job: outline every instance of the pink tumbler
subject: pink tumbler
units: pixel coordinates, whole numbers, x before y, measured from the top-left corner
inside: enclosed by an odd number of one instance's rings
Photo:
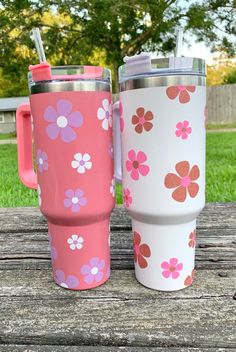
[[[39,206],[48,223],[50,247],[54,279],[58,285],[68,289],[79,290],[89,289],[101,285],[110,277],[109,218],[114,205],[115,192],[113,174],[112,118],[111,103],[111,79],[109,70],[101,67],[69,66],[52,68],[50,79],[45,80],[36,74],[38,66],[32,67],[29,76],[30,98],[30,104],[21,105],[17,111],[18,164],[20,180],[28,187],[38,189]],[[33,122],[33,135],[37,176],[34,172],[32,158],[32,132],[31,115]]]

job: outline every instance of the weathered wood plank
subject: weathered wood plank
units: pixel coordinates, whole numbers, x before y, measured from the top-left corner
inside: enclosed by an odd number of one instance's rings
[[[45,231],[47,226],[45,220],[37,208],[0,208],[0,232],[7,232],[34,231]],[[236,203],[208,203],[205,208],[198,217],[198,228],[207,228],[236,229]],[[129,216],[123,206],[117,206],[112,215],[111,222],[112,229],[123,228],[131,228],[131,224]]]
[[[70,346],[34,345],[0,345],[0,352],[235,352],[235,349],[209,348],[200,349],[198,348],[174,348],[166,347],[168,348],[163,347],[157,348],[159,347],[126,347],[122,346],[118,347],[100,346],[78,346]]]
[[[32,231],[34,232],[7,233],[0,233],[0,268],[13,269],[21,266],[25,268],[46,268],[50,267],[50,259],[48,239],[47,235],[46,228],[44,232]],[[196,264],[196,268],[223,268],[236,267],[236,230],[228,229],[207,229],[199,228],[197,232]],[[117,268],[122,269],[133,268],[133,247],[131,230],[123,231],[113,230],[111,236],[111,248],[112,268]]]
[[[185,290],[174,292],[159,292],[146,289],[137,283],[131,271],[113,271],[111,280],[95,290],[77,292],[64,290],[56,286],[53,282],[49,271],[9,271],[0,271],[1,298],[0,303],[1,318],[0,323],[0,343],[18,343],[39,344],[90,345],[162,347],[190,347],[207,348],[236,348],[236,336],[235,332],[236,320],[235,310],[236,302],[233,297],[236,284],[235,271],[231,270],[226,271],[227,277],[219,276],[217,271],[198,271],[194,286]]]

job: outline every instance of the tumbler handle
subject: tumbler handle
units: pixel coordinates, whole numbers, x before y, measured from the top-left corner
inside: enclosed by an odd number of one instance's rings
[[[17,137],[18,162],[18,169],[19,177],[22,183],[26,186],[30,188],[37,189],[37,176],[34,170],[33,166],[32,149],[33,149],[32,142],[32,126],[31,119],[30,104],[24,104],[26,103],[20,105],[17,109],[16,115]]]
[[[121,138],[120,119],[120,102],[118,101],[113,104],[113,131],[114,151],[114,162],[115,174],[114,174],[116,182],[121,183],[122,183],[122,176],[121,157]]]

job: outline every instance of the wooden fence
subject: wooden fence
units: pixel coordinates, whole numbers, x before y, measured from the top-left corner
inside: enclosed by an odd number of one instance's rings
[[[213,86],[207,87],[207,124],[226,124],[236,123],[236,84],[232,84],[228,85]]]

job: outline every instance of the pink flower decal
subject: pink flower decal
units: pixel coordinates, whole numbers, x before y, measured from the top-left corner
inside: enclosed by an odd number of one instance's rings
[[[164,181],[165,187],[170,188],[168,189],[176,188],[172,195],[173,199],[179,202],[184,202],[186,199],[188,193],[192,199],[197,196],[199,189],[199,185],[194,181],[198,179],[200,175],[200,171],[197,165],[195,165],[190,169],[190,165],[188,161],[183,161],[176,164],[175,168],[178,175],[171,173],[167,174]]]
[[[161,267],[161,268],[165,270],[162,273],[163,277],[168,278],[177,279],[180,275],[179,271],[180,272],[183,268],[183,264],[182,263],[178,263],[178,259],[176,258],[172,258],[168,261],[170,262],[166,261],[162,262]]]
[[[187,103],[190,101],[190,96],[189,92],[193,93],[194,91],[195,93],[196,87],[194,86],[186,86],[180,85],[178,86],[171,86],[167,88],[166,93],[169,98],[170,99],[172,100],[179,96],[179,102],[182,103],[182,104]]]
[[[184,282],[185,287],[186,286],[190,286],[192,283],[194,279],[195,275],[195,270],[192,270],[191,274],[188,276],[186,278]]]
[[[63,271],[61,270],[56,270],[55,280],[57,284],[65,288],[73,289],[79,286],[79,281],[75,276],[71,275],[70,275],[66,277]]]
[[[127,208],[129,207],[132,202],[132,196],[130,194],[130,190],[127,188],[123,190],[123,202]]]
[[[136,154],[134,150],[130,150],[128,153],[128,158],[130,159],[126,161],[126,168],[128,172],[131,172],[131,178],[134,180],[139,180],[139,174],[143,175],[141,176],[145,176],[149,173],[150,169],[149,166],[143,164],[147,159],[147,157],[145,153],[141,151],[138,152],[136,156]]]
[[[147,267],[148,265],[146,258],[148,258],[151,256],[151,252],[150,247],[146,244],[141,244],[141,238],[140,234],[135,231],[134,232],[133,240],[134,242],[134,259],[135,263],[139,263],[138,264],[142,269]]]
[[[83,265],[81,268],[81,274],[84,275],[84,281],[88,284],[92,284],[94,281],[94,279],[97,283],[101,281],[104,275],[103,270],[105,266],[105,261],[102,259],[101,261],[98,257],[94,257],[90,259],[88,264]]]
[[[136,115],[133,115],[132,118],[132,124],[135,125],[135,131],[140,134],[145,130],[147,132],[151,130],[153,126],[153,124],[149,121],[153,120],[153,113],[150,111],[145,111],[143,107],[140,107],[136,109]]]
[[[39,148],[37,151],[36,161],[38,168],[39,172],[42,173],[44,169],[45,171],[48,170],[48,161],[47,163],[48,158],[47,154],[44,152],[42,152]]]
[[[124,125],[123,110],[123,106],[121,102],[120,103],[120,126],[121,134],[124,130]]]
[[[196,245],[196,230],[194,230],[190,233],[189,237],[189,241],[188,243],[189,247],[194,248]]]
[[[80,189],[79,188],[74,191],[72,189],[68,189],[65,193],[65,194],[67,198],[64,199],[64,206],[67,208],[71,208],[72,213],[73,212],[77,212],[80,211],[81,206],[86,206],[87,202],[87,198],[84,197],[84,192]]]
[[[67,100],[62,99],[57,101],[56,108],[50,106],[46,108],[44,115],[44,119],[48,122],[50,122],[46,129],[47,134],[50,139],[55,140],[60,133],[60,137],[63,142],[70,143],[76,139],[76,133],[72,127],[78,128],[82,126],[83,122],[83,118],[82,114],[78,111],[72,112],[72,103]]]
[[[192,129],[193,128],[189,127],[189,123],[188,121],[184,121],[182,122],[178,122],[176,126],[176,130],[175,135],[178,137],[180,137],[185,140],[186,139],[187,139],[189,134],[191,134],[192,130]]]

